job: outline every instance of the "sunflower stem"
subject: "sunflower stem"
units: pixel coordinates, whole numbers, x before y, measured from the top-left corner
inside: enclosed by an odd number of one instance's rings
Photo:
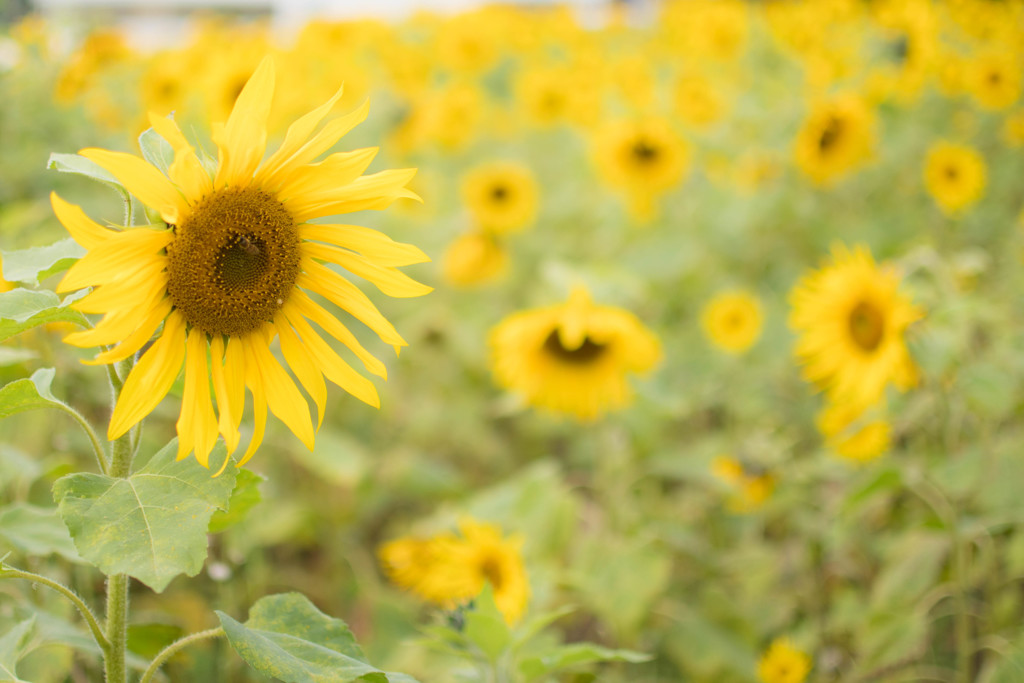
[[[109,465],[106,455],[92,426],[77,410],[65,404],[61,403],[58,407],[69,415],[82,427],[91,443],[95,456],[101,472],[104,474],[109,474]]]
[[[141,677],[139,683],[149,683],[159,670],[165,661],[182,649],[196,642],[206,639],[223,637],[225,634],[222,627],[215,628],[195,633],[180,639],[172,643],[165,648],[154,658]]]

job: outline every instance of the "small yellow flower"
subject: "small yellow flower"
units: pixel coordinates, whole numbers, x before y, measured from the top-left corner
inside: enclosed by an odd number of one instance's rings
[[[532,173],[527,166],[510,162],[494,162],[475,167],[466,174],[462,184],[463,198],[476,223],[484,230],[498,234],[521,231],[535,220],[538,202],[538,189]]]
[[[818,415],[816,422],[819,430],[826,438],[828,447],[842,458],[855,462],[863,463],[876,459],[888,451],[891,445],[891,426],[887,420],[876,415],[868,416],[869,412],[876,413],[881,411],[869,411],[863,406],[847,403],[836,403],[830,401]]]
[[[467,602],[480,594],[486,582],[492,586],[496,605],[510,624],[519,620],[529,600],[530,590],[521,550],[524,539],[518,533],[505,537],[497,526],[479,522],[467,517],[458,521],[461,537],[449,532],[426,539],[404,537],[385,544],[377,552],[385,572],[393,582],[427,600],[450,609]]]
[[[795,145],[795,158],[798,166],[814,183],[825,185],[830,184],[862,165],[871,158],[875,137],[875,116],[868,104],[860,97],[847,93],[816,103],[798,133]]]
[[[966,85],[969,92],[983,108],[991,110],[1002,110],[1014,104],[1020,98],[1022,83],[1022,69],[1019,56],[1010,51],[993,51],[979,56],[966,65]]]
[[[458,287],[472,287],[497,280],[507,271],[508,261],[507,251],[492,235],[480,232],[470,232],[460,236],[448,246],[442,260],[442,273],[446,281]]]
[[[733,490],[728,502],[729,509],[733,512],[742,514],[751,512],[761,507],[774,491],[776,480],[774,475],[768,472],[747,471],[737,459],[727,456],[717,456],[712,461],[711,466],[712,474],[728,485]]]
[[[761,332],[763,317],[760,303],[754,295],[745,291],[730,291],[718,294],[705,306],[701,318],[702,327],[709,340],[718,348],[730,354],[739,354],[745,352],[757,341]]]
[[[979,200],[984,194],[987,176],[985,162],[979,153],[971,147],[940,141],[931,147],[927,156],[924,169],[924,179],[927,190],[946,214],[956,214]]]
[[[794,647],[788,638],[782,638],[774,640],[758,662],[758,676],[762,683],[803,683],[811,669],[811,660],[808,654]]]

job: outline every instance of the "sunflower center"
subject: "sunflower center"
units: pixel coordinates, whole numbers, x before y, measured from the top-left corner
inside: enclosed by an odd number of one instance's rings
[[[885,320],[883,314],[874,306],[865,302],[860,302],[851,310],[848,321],[850,334],[856,345],[866,352],[871,352],[877,349],[881,342],[884,335]]]
[[[509,194],[508,188],[503,185],[499,184],[493,186],[491,190],[491,197],[494,202],[502,202],[508,198]]]
[[[491,585],[495,591],[499,591],[503,587],[504,577],[501,565],[497,559],[489,556],[481,563],[480,572],[483,576]]]
[[[959,171],[957,167],[952,165],[945,166],[944,173],[947,179],[951,181],[956,181],[959,175]]]
[[[659,155],[659,151],[657,147],[644,140],[639,140],[634,143],[631,151],[634,158],[640,165],[646,165],[654,163],[657,159]]]
[[[168,247],[168,291],[174,305],[191,325],[211,335],[237,336],[253,331],[272,318],[288,298],[299,273],[299,237],[293,218],[281,203],[267,193],[255,188],[227,188],[213,193],[202,200],[175,230],[175,238]]]
[[[836,145],[843,132],[843,122],[837,117],[831,116],[822,132],[818,142],[820,152],[826,152]]]
[[[546,339],[543,347],[546,352],[561,361],[573,364],[584,365],[592,362],[602,355],[606,349],[606,345],[594,342],[588,337],[584,337],[583,343],[575,349],[568,349],[563,346],[558,331],[554,329]]]

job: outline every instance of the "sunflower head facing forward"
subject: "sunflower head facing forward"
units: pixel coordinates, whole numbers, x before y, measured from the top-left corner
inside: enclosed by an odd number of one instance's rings
[[[885,388],[891,381],[900,391],[908,388],[916,381],[917,373],[904,341],[907,327],[924,315],[900,289],[899,277],[893,268],[877,266],[869,251],[863,246],[850,250],[843,246],[833,248],[832,262],[804,277],[790,295],[792,309],[789,325],[798,335],[795,353],[803,368],[804,377],[826,391],[833,402],[850,404],[859,410],[883,398]]]
[[[851,94],[844,94],[815,104],[797,135],[794,152],[796,162],[801,171],[817,184],[825,185],[833,183],[870,159],[875,139],[875,118],[873,112],[864,100]]]
[[[342,93],[292,123],[281,146],[264,161],[269,115],[274,86],[274,63],[267,57],[246,82],[226,122],[212,128],[219,160],[201,160],[172,119],[149,115],[154,131],[173,148],[173,159],[164,171],[133,155],[89,148],[80,153],[107,170],[164,223],[121,230],[102,227],[77,208],[52,194],[55,214],[88,253],[68,271],[58,290],[94,289],[75,304],[80,311],[105,315],[95,328],[68,336],[65,341],[80,347],[107,346],[91,363],[111,363],[130,358],[156,336],[127,377],[111,418],[108,436],[115,439],[139,422],[165,397],[184,366],[184,391],[178,424],[179,459],[193,452],[204,466],[219,433],[231,452],[237,447],[246,389],[252,394],[255,428],[242,463],[252,456],[262,439],[268,407],[311,449],[315,432],[306,402],[287,368],[316,404],[319,425],[323,420],[326,396],[325,377],[368,404],[380,404],[373,384],[350,366],[310,323],[349,348],[371,374],[386,377],[384,365],[361,345],[352,332],[311,294],[343,309],[397,349],[406,343],[368,298],[336,268],[370,281],[386,294],[399,297],[419,296],[430,290],[399,271],[397,267],[429,260],[420,250],[362,226],[310,222],[330,215],[385,207],[399,197],[416,197],[405,188],[415,171],[409,168],[363,175],[377,149],[335,153],[315,161],[367,115],[367,107],[322,123]],[[278,339],[284,366],[270,347]]]
[[[526,229],[535,219],[538,203],[538,188],[532,172],[526,166],[511,162],[494,162],[475,167],[468,172],[462,182],[462,193],[465,202],[476,223],[485,231],[496,234],[510,233]]]
[[[939,141],[931,147],[926,158],[924,170],[924,179],[927,190],[945,213],[954,215],[966,209],[980,199],[984,193],[987,175],[984,160],[976,150],[968,146]]]
[[[659,339],[630,312],[615,307],[594,305],[585,289],[577,288],[565,304],[524,311],[508,317],[492,330],[490,337],[494,373],[499,384],[522,395],[531,405],[583,419],[594,419],[606,412],[622,408],[629,404],[632,394],[627,379],[627,373],[643,373],[653,368],[662,357]]]

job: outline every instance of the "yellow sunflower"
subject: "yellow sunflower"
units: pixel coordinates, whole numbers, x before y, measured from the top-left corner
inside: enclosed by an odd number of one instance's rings
[[[498,280],[508,269],[508,253],[493,235],[475,231],[461,235],[449,245],[442,260],[442,273],[446,281],[458,287],[471,287]]]
[[[956,214],[977,201],[983,196],[986,184],[986,166],[982,157],[976,150],[968,146],[939,141],[929,149],[923,173],[927,190],[946,214]]]
[[[385,572],[393,582],[427,600],[451,609],[480,595],[486,582],[491,585],[496,605],[510,625],[519,620],[529,600],[530,590],[521,550],[524,540],[518,533],[505,538],[497,526],[466,518],[459,520],[460,537],[448,532],[426,539],[404,537],[385,544],[377,552]]]
[[[483,229],[489,232],[499,234],[514,232],[524,229],[532,223],[536,216],[538,201],[538,189],[533,174],[527,166],[511,162],[494,162],[475,167],[466,174],[462,183],[463,198],[476,223]]]
[[[776,480],[774,475],[768,472],[747,469],[737,459],[724,455],[714,457],[711,466],[711,471],[714,476],[729,486],[732,492],[728,502],[730,511],[741,514],[755,511],[762,506],[774,491]]]
[[[851,94],[843,94],[815,104],[797,135],[795,146],[795,158],[799,169],[815,183],[826,185],[832,183],[864,163],[871,157],[874,141],[875,115],[864,100]]]
[[[701,318],[702,327],[706,336],[716,347],[728,353],[735,354],[742,353],[750,348],[760,336],[763,318],[760,302],[753,294],[745,291],[728,291],[716,295],[704,308]]]
[[[965,65],[965,84],[968,91],[983,108],[991,110],[1001,110],[1010,107],[1020,98],[1024,69],[1021,65],[1019,56],[1012,51],[992,51],[978,56]]]
[[[608,411],[623,408],[631,402],[632,394],[626,377],[628,373],[643,373],[653,368],[662,357],[659,339],[631,313],[620,308],[595,305],[584,288],[576,288],[565,304],[524,311],[509,316],[491,331],[492,366],[498,383],[505,388],[520,393],[531,405],[583,419],[594,419]]]
[[[725,114],[727,104],[723,96],[710,80],[704,77],[696,75],[687,75],[679,78],[675,85],[674,98],[676,111],[679,117],[684,123],[697,128],[704,128],[722,119]]]
[[[886,385],[891,382],[902,391],[915,384],[917,374],[903,338],[909,325],[924,315],[900,289],[899,276],[892,267],[878,267],[865,246],[850,250],[840,244],[833,248],[831,263],[807,275],[799,282],[790,295],[792,309],[789,324],[798,335],[795,353],[803,368],[803,377],[826,391],[829,399],[838,404],[848,403],[857,410],[882,399]]]
[[[83,312],[106,314],[95,328],[67,336],[66,341],[80,347],[107,346],[91,363],[112,363],[133,357],[163,327],[126,378],[109,425],[108,437],[117,439],[151,412],[168,392],[184,365],[184,393],[177,427],[180,459],[193,452],[204,467],[219,432],[231,453],[238,444],[246,387],[252,395],[255,429],[241,464],[251,458],[263,437],[268,406],[310,449],[315,432],[305,399],[270,347],[276,337],[286,364],[317,406],[318,426],[323,420],[326,396],[324,376],[369,405],[380,404],[375,388],[333,350],[311,323],[347,346],[371,373],[385,378],[385,368],[335,316],[309,295],[316,294],[348,312],[396,348],[407,344],[363,292],[327,263],[373,283],[385,294],[401,297],[419,296],[431,290],[401,273],[396,267],[430,260],[415,246],[397,243],[377,231],[353,225],[311,223],[314,219],[357,210],[384,208],[394,200],[412,194],[405,188],[415,169],[393,170],[362,176],[376,152],[373,148],[333,154],[313,162],[367,115],[367,107],[333,119],[317,130],[342,93],[294,122],[280,147],[265,160],[266,124],[274,89],[274,62],[267,57],[244,86],[227,121],[214,126],[213,139],[219,151],[219,164],[204,164],[172,119],[150,116],[153,127],[175,150],[166,174],[136,156],[97,148],[80,152],[110,173],[165,223],[124,230],[106,228],[90,220],[80,208],[51,195],[56,216],[88,253],[64,276],[58,291],[94,288],[74,305]]]
[[[796,648],[788,638],[781,638],[773,641],[758,663],[758,676],[762,683],[803,683],[811,669],[811,660],[808,654]]]
[[[888,451],[891,445],[891,425],[887,420],[875,415],[869,417],[862,406],[829,402],[819,414],[816,421],[819,430],[826,438],[828,447],[842,458],[855,462],[862,463],[876,459]]]

